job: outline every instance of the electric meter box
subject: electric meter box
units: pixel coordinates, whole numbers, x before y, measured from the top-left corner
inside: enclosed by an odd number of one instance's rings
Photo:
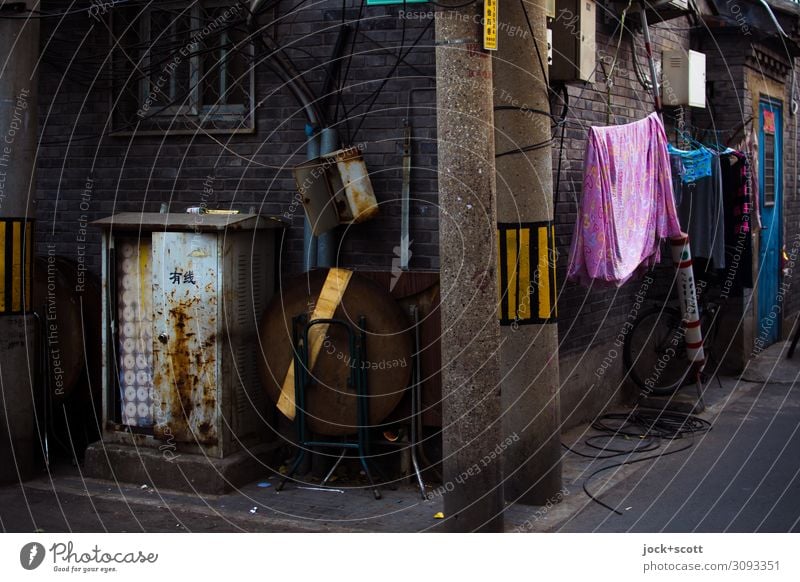
[[[277,218],[250,214],[122,213],[93,223],[102,227],[103,339],[103,444],[136,445],[137,451],[152,448],[178,455],[202,455],[206,465],[269,439],[273,433],[267,421],[270,417],[267,394],[257,376],[258,322],[276,288],[279,236],[286,225]]]
[[[366,165],[358,148],[352,147],[336,151],[302,163],[293,169],[296,184],[305,212],[314,235],[318,236],[342,224],[356,224],[370,219],[378,214],[379,208]]]
[[[692,107],[705,108],[706,84],[706,59],[705,54],[691,50],[687,51],[681,50],[677,51],[663,51],[662,56],[662,101],[665,106],[676,106],[687,105]]]
[[[549,25],[552,32],[552,63],[549,70],[550,80],[568,82],[594,82],[594,73],[596,66],[596,6],[594,0],[556,0],[555,7],[556,15]]]

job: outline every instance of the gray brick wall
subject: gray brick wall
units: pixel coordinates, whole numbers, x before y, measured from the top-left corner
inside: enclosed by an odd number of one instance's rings
[[[108,39],[104,29],[87,18],[71,17],[60,24],[54,18],[41,21],[44,55],[41,72],[40,117],[43,144],[39,156],[38,189],[38,245],[56,241],[60,255],[76,258],[81,217],[92,220],[123,211],[156,211],[166,201],[175,212],[202,202],[204,183],[210,175],[214,191],[207,204],[246,209],[254,205],[263,213],[282,214],[288,210],[296,190],[290,169],[305,158],[304,119],[287,90],[281,90],[274,74],[263,64],[256,69],[257,99],[263,101],[257,112],[257,131],[251,135],[217,136],[107,137],[110,93],[98,63],[107,52]],[[346,230],[342,240],[340,264],[357,269],[389,269],[399,240],[402,136],[409,89],[435,86],[433,25],[430,19],[400,19],[399,8],[365,7],[342,100],[351,111],[349,124],[338,124],[342,140],[359,125],[374,92],[385,81],[384,87],[351,143],[364,143],[364,154],[381,208],[380,217]],[[563,281],[580,193],[588,126],[624,123],[642,118],[653,110],[651,98],[638,82],[629,42],[623,41],[618,52],[615,22],[598,9],[597,32],[598,68],[594,85],[569,87],[570,110],[562,153],[558,133],[553,151],[555,169],[562,158],[555,223],[559,250],[559,328],[562,357],[603,346],[616,337],[631,308],[638,285],[634,283],[618,289],[587,289]],[[438,233],[435,92],[415,91],[410,119],[413,128],[412,213],[411,219],[412,269],[438,270]],[[312,89],[320,90],[325,74],[318,64],[328,62],[342,15],[340,3],[320,3],[282,20],[274,36],[286,47]],[[729,127],[739,122],[751,99],[743,80],[748,50],[734,35],[718,50],[713,43],[697,43],[693,47],[706,53],[713,108],[685,119],[701,126],[712,112],[718,126]],[[786,160],[785,219],[787,240],[800,231],[800,201],[793,182],[797,173],[789,145],[797,142],[793,125],[786,128]],[[690,48],[689,25],[683,18],[652,26],[654,52]],[[302,214],[297,213],[287,234],[284,271],[299,272],[302,262]],[[98,270],[99,238],[91,231],[88,244],[89,265]],[[346,0],[345,21],[355,21],[359,14],[360,0]],[[398,66],[397,61],[401,42],[408,46],[420,35],[421,41]],[[795,294],[788,299],[791,312],[800,308],[800,298]],[[638,45],[639,65],[647,73],[643,48]],[[605,79],[614,61],[613,83],[608,87]],[[654,297],[665,291],[659,284],[650,291]],[[86,178],[93,179],[87,199]],[[673,135],[668,111],[668,135]],[[53,1],[49,7],[67,5]],[[556,97],[554,111],[561,111]]]
[[[42,19],[43,60],[40,87],[40,121],[42,136],[38,175],[38,251],[44,255],[44,244],[55,241],[58,253],[76,259],[76,240],[81,216],[93,220],[122,211],[158,211],[163,202],[169,203],[171,211],[182,212],[187,206],[234,207],[244,211],[253,206],[266,215],[287,213],[296,191],[291,168],[305,159],[305,119],[286,89],[282,89],[276,76],[264,63],[256,67],[256,98],[263,101],[257,112],[256,132],[250,135],[110,137],[108,70],[99,64],[109,50],[108,29],[85,15],[74,15],[60,22],[56,19]],[[375,220],[348,228],[342,239],[340,261],[343,266],[365,269],[389,269],[399,237],[403,122],[410,88],[432,86],[435,75],[432,22],[398,18],[398,8],[365,7],[342,100],[351,109],[349,123],[338,122],[341,140],[361,126],[350,142],[363,144],[364,156],[382,212]],[[413,132],[411,237],[413,241],[411,269],[438,269],[434,91],[416,91],[410,117]],[[320,64],[329,61],[342,17],[341,3],[326,2],[290,14],[280,13],[274,36],[287,50],[313,91],[321,91],[325,73]],[[287,233],[284,270],[291,273],[302,269],[302,213],[297,212]],[[88,260],[92,270],[99,270],[99,235],[92,230],[88,238]],[[346,1],[345,21],[356,20],[361,0]],[[214,188],[211,197],[202,192],[208,177]],[[68,3],[50,2],[47,9],[63,9]],[[385,85],[369,111],[372,96],[381,84]],[[408,53],[398,65],[401,41]],[[88,178],[93,182],[80,210]],[[281,10],[287,11],[291,5],[283,2]],[[408,49],[419,36],[417,48]]]

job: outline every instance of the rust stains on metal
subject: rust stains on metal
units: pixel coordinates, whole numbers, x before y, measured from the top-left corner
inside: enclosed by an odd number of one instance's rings
[[[343,184],[349,207],[349,211],[352,216],[352,223],[358,223],[367,220],[378,214],[378,206],[366,166],[360,153],[357,148],[349,148],[336,153],[336,161]]]
[[[193,321],[198,314],[199,297],[178,300],[170,309],[168,321],[171,327],[167,349],[170,385],[172,394],[168,414],[172,433],[179,440],[194,441],[204,444],[214,444],[218,440],[214,420],[216,414],[216,387],[214,382],[216,361],[216,333],[205,337],[198,337]]]
[[[219,407],[217,380],[217,269],[216,246],[209,240],[195,238],[185,233],[156,233],[154,237],[163,238],[164,253],[156,255],[157,266],[153,289],[157,299],[154,321],[160,344],[156,342],[155,372],[159,403],[154,434],[159,438],[204,445],[216,445],[219,441],[217,411]],[[187,281],[186,273],[193,273]]]
[[[354,212],[354,223],[362,222],[371,218],[378,214],[378,206],[372,193],[370,187],[370,192],[365,191],[359,182],[355,182],[350,184],[349,194],[352,204]]]

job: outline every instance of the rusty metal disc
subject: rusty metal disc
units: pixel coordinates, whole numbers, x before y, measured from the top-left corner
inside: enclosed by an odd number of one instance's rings
[[[354,272],[332,317],[348,322],[357,331],[360,316],[366,317],[366,360],[362,365],[367,371],[370,425],[377,426],[396,407],[408,385],[411,371],[412,343],[407,317],[391,296],[375,283]],[[330,325],[324,342],[311,371],[311,382],[306,391],[307,417],[309,428],[317,434],[334,436],[356,433],[356,389],[348,381],[353,367],[346,330],[341,326]],[[319,269],[287,281],[265,311],[260,326],[260,345],[259,372],[263,385],[274,402],[278,401],[292,358],[292,321],[295,316],[305,313],[310,320],[328,273],[328,269]]]

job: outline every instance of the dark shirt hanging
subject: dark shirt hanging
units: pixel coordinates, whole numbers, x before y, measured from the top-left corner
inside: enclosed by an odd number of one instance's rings
[[[739,152],[730,152],[720,155],[722,178],[727,266],[723,280],[723,291],[740,291],[742,287],[753,288],[752,265],[752,227],[751,222],[753,206],[747,183],[747,179],[750,168],[745,155]]]

